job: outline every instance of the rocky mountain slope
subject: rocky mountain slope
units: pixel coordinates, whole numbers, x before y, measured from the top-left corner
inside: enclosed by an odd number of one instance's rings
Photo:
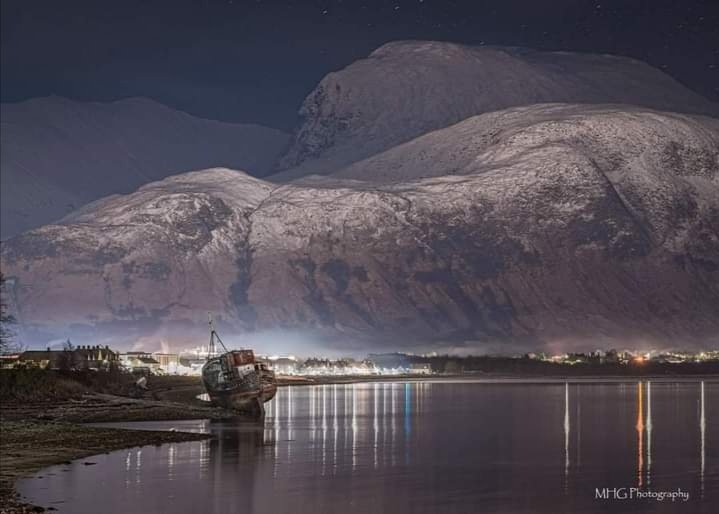
[[[288,180],[310,174],[326,174],[426,133],[458,122],[471,116],[516,106],[550,102],[631,104],[669,111],[718,115],[719,107],[689,90],[664,73],[642,62],[623,57],[562,52],[543,52],[509,47],[472,47],[443,42],[421,41],[400,41],[384,45],[370,55],[337,72],[328,74],[305,100],[300,110],[304,121],[296,133],[292,145],[279,163],[280,172],[273,180]]]
[[[134,98],[108,103],[80,102],[58,97],[47,97],[11,104],[2,104],[0,135],[0,167],[2,216],[1,233],[3,239],[27,229],[57,220],[75,208],[109,194],[130,192],[143,184],[175,173],[217,166],[227,166],[243,169],[255,175],[263,175],[269,170],[287,142],[287,136],[279,131],[259,126],[232,124],[196,118],[148,99]]]
[[[350,167],[336,177],[316,178],[278,186],[233,170],[213,169],[180,175],[141,187],[136,193],[100,200],[54,224],[30,231],[3,244],[2,268],[10,280],[10,298],[27,338],[74,337],[77,342],[114,336],[123,342],[142,335],[173,334],[173,343],[192,336],[203,337],[207,310],[217,314],[227,336],[283,329],[331,338],[336,345],[367,338],[389,347],[500,342],[586,347],[639,345],[644,341],[672,346],[679,338],[684,346],[715,344],[719,328],[719,120],[617,106],[539,105],[480,115],[422,137],[360,164],[359,175],[374,182],[355,180]],[[393,166],[397,173],[391,182],[384,179]]]

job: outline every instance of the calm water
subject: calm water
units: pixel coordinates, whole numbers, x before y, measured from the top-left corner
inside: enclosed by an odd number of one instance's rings
[[[719,383],[629,383],[591,384],[441,383],[425,382],[314,386],[282,388],[270,406],[264,424],[197,421],[124,424],[135,427],[210,431],[218,436],[215,440],[130,449],[50,468],[18,484],[20,492],[35,502],[69,513],[327,513],[467,513],[716,512],[719,504]],[[688,491],[689,500],[595,499],[595,488],[635,487],[645,491]]]

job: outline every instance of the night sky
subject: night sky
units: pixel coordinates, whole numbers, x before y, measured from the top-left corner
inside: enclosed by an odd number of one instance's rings
[[[618,54],[636,57],[662,69],[706,97],[719,101],[719,0],[511,0],[491,1],[471,0],[323,1],[293,0],[171,0],[71,1],[2,0],[1,94],[3,102],[53,94],[86,100],[110,100],[128,96],[148,96],[167,104],[206,118],[252,122],[288,129],[292,128],[302,99],[324,75],[366,55],[385,42],[400,39],[432,39],[472,44],[506,45]]]

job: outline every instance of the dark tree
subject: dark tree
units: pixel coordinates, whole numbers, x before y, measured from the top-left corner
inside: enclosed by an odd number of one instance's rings
[[[63,345],[63,351],[58,355],[57,364],[57,368],[61,371],[72,371],[75,367],[75,352],[74,354],[75,347],[68,338],[67,340]]]

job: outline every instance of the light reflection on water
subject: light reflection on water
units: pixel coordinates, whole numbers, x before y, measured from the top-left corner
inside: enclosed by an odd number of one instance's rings
[[[38,504],[57,507],[60,512],[98,512],[98,501],[108,513],[343,512],[536,512],[561,513],[614,511],[651,512],[714,512],[710,507],[719,499],[719,452],[712,436],[719,433],[716,414],[719,383],[687,383],[529,384],[412,382],[284,387],[267,407],[265,423],[191,421],[124,424],[138,428],[212,431],[214,440],[130,449],[84,460],[98,463],[89,467],[78,462],[39,473],[44,478],[23,480],[18,489]],[[662,491],[681,489],[691,494],[688,503],[595,500],[595,487],[638,487]]]

